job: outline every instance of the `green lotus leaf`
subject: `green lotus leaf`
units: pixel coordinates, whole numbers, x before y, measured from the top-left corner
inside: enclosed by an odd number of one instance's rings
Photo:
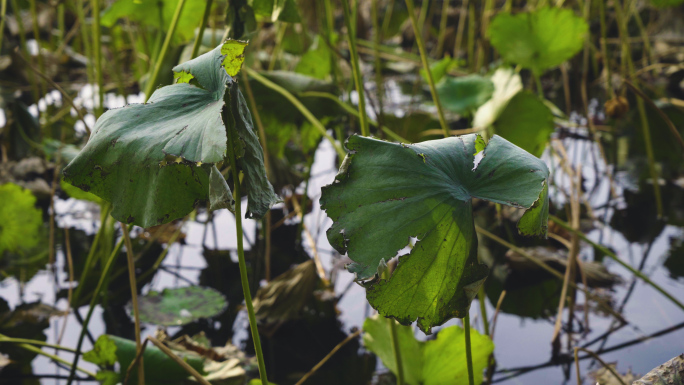
[[[471,113],[490,99],[494,91],[494,85],[490,79],[477,75],[471,75],[462,77],[456,77],[446,76],[437,86],[437,92],[443,107],[453,112],[461,115]]]
[[[363,325],[363,343],[366,348],[377,355],[387,369],[396,374],[398,369],[392,343],[391,330],[388,322],[397,322],[380,317],[377,314],[366,319]],[[418,385],[422,383],[422,375],[424,363],[424,358],[425,342],[415,339],[412,328],[400,325],[395,325],[396,329],[396,340],[401,356],[402,366],[405,382],[411,385]]]
[[[64,180],[113,204],[112,216],[120,221],[146,227],[162,224],[184,216],[211,197],[213,201],[228,202],[225,190],[210,187],[210,173],[216,163],[223,162],[229,151],[238,158],[238,165],[244,173],[248,203],[247,217],[260,217],[278,200],[265,174],[262,150],[251,121],[251,116],[237,84],[227,72],[236,73],[243,60],[244,42],[228,41],[209,52],[173,68],[178,83],[157,89],[146,104],[137,104],[107,111],[98,120],[87,144],[79,154],[64,170]],[[228,133],[234,146],[228,149]]]
[[[458,326],[450,326],[439,331],[436,339],[427,342],[424,353],[424,363],[423,371],[424,385],[456,384],[466,383],[468,376],[466,360],[465,337],[465,330]],[[472,363],[473,363],[474,383],[480,385],[483,381],[483,371],[489,366],[489,358],[494,349],[494,345],[489,336],[480,334],[476,329],[470,328]]]
[[[491,43],[500,54],[505,61],[514,63],[531,70],[538,75],[546,70],[557,66],[571,58],[582,49],[588,29],[587,23],[570,9],[544,7],[532,12],[521,13],[514,15],[507,13],[500,13],[492,21],[488,30]]]
[[[161,292],[152,291],[146,295],[139,298],[140,321],[165,326],[183,325],[201,318],[210,318],[223,312],[227,305],[225,297],[219,292],[214,289],[196,286],[173,289],[165,289]]]
[[[464,329],[458,326],[452,326],[441,329],[434,340],[420,341],[414,337],[412,329],[406,326],[396,325],[397,341],[403,365],[403,371],[405,382],[411,385],[420,385],[463,384],[468,382]],[[388,320],[376,315],[366,319],[363,326],[364,333],[363,338],[365,347],[377,355],[388,369],[396,374],[397,369]],[[470,329],[472,358],[475,384],[481,384],[483,380],[483,371],[488,365],[490,356],[494,349],[494,344],[488,336],[480,334],[476,329]]]
[[[35,207],[36,202],[36,198],[30,191],[11,183],[0,185],[0,220],[0,258],[6,250],[11,253],[23,253],[37,246],[40,239],[40,231],[42,224],[42,214],[40,210]]]
[[[395,318],[404,325],[418,320],[418,325],[425,333],[454,317],[463,317],[479,287],[488,274],[488,268],[478,262],[471,198],[485,199],[497,203],[528,209],[521,220],[518,231],[527,235],[546,235],[548,208],[547,184],[549,173],[544,162],[496,135],[486,145],[480,136],[472,134],[408,145],[397,144],[353,135],[347,142],[348,153],[333,184],[323,188],[321,207],[334,222],[327,233],[330,243],[341,253],[347,253],[354,263],[347,267],[359,280],[367,281],[367,300],[383,316]],[[410,252],[400,257],[397,268],[389,279],[378,279],[379,274],[386,262],[393,258],[410,243],[411,238],[418,239]],[[481,150],[482,160],[475,164],[475,154]]]
[[[505,108],[498,117],[493,125],[495,132],[516,145],[538,157],[541,156],[548,143],[555,128],[554,117],[551,111],[538,96],[529,91],[523,91],[516,94],[507,104]]]

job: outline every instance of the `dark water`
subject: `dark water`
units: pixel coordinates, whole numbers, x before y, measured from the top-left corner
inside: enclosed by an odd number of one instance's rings
[[[589,315],[590,330],[578,332],[578,322],[573,322],[574,334],[562,333],[560,351],[554,353],[551,343],[560,284],[541,275],[529,281],[510,278],[503,283],[493,273],[487,282],[487,315],[491,320],[500,291],[505,288],[508,292],[496,323],[494,354],[497,364],[492,382],[506,384],[576,384],[572,352],[567,350],[568,338],[578,345],[599,353],[603,360],[617,363],[617,371],[642,374],[684,351],[684,312],[659,293],[606,257],[603,262],[610,272],[620,275],[623,282],[600,292],[610,298],[616,308],[620,307],[629,324],[619,328],[611,317],[592,308]],[[588,237],[609,247],[622,259],[643,272],[677,298],[684,299],[684,272],[682,266],[684,192],[682,180],[663,183],[665,205],[671,220],[669,224],[655,219],[651,185],[639,183],[627,172],[616,174],[617,198],[611,198],[606,171],[594,143],[585,140],[562,139],[575,165],[582,168],[584,189],[595,216],[607,224],[589,231]],[[281,384],[294,383],[349,333],[362,326],[365,317],[373,314],[366,301],[363,288],[352,283],[352,275],[343,270],[344,261],[328,244],[325,233],[331,222],[318,207],[320,188],[332,181],[336,172],[334,154],[328,142],[322,142],[317,152],[307,193],[313,202],[312,209],[304,219],[316,242],[316,248],[327,271],[336,270],[335,290],[341,297],[337,305],[338,315],[333,308],[323,309],[320,317],[287,322],[262,342],[274,382]],[[216,288],[225,294],[229,302],[227,311],[216,319],[195,322],[185,327],[168,327],[168,335],[193,334],[203,330],[216,346],[228,341],[251,351],[246,314],[239,309],[242,298],[236,256],[235,224],[232,214],[224,210],[213,214],[212,223],[205,224],[209,216],[204,212],[184,225],[185,244],[174,244],[159,271],[148,280],[141,292],[199,284]],[[14,277],[6,278],[0,285],[0,295],[12,309],[23,303],[40,301],[64,310],[68,305],[59,292],[68,285],[62,243],[59,235],[55,277],[44,268],[23,285]],[[309,384],[357,384],[379,381],[378,375],[386,372],[382,364],[364,350],[360,340],[345,345]],[[99,221],[98,205],[68,199],[59,201],[56,206],[59,227],[70,227],[75,261],[82,261]],[[133,327],[124,307],[129,298],[127,280],[112,281],[106,307],[98,306],[88,328],[93,337],[107,333],[133,338]],[[312,250],[309,244],[292,245],[299,229],[297,220],[287,220],[274,236],[273,269],[275,275],[284,271],[292,264],[307,261]],[[62,384],[68,371],[43,357],[36,357],[29,367],[41,384]],[[257,255],[257,222],[245,220],[247,258],[253,272],[262,268],[253,256]],[[73,347],[81,329],[78,319],[73,314],[68,316],[62,344]],[[53,316],[44,332],[49,343],[56,343],[65,318]],[[593,359],[582,359],[581,371],[586,383],[592,383],[585,374],[600,367]],[[482,329],[479,305],[475,301],[470,312],[474,327]],[[600,259],[589,246],[584,245],[579,256],[586,261]],[[155,245],[140,266],[150,266],[162,249]],[[501,252],[496,246],[481,240],[481,247],[489,249],[501,266]],[[565,203],[563,195],[551,189],[552,202],[559,208]],[[0,383],[22,383],[7,377],[4,371],[0,376]],[[567,177],[556,176],[556,186],[567,186]],[[557,161],[548,152],[543,158],[558,169]],[[281,206],[274,210],[274,222],[283,217]],[[142,337],[154,334],[154,327],[146,326]],[[491,216],[491,208],[483,208],[478,215]],[[95,371],[96,366],[80,361],[82,367]],[[59,356],[71,361],[71,353],[59,352]],[[584,312],[577,308],[575,318],[582,319]],[[577,302],[584,305],[584,297],[579,292]],[[82,306],[79,313],[84,317],[88,306]],[[83,351],[89,350],[92,345],[87,339]],[[460,320],[452,320],[447,325],[460,324]]]

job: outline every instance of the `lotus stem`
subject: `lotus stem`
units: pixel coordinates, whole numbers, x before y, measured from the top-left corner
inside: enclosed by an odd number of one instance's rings
[[[145,102],[147,102],[152,94],[160,72],[163,61],[178,24],[185,2],[185,0],[178,0],[177,6],[160,52],[155,63],[155,66],[153,70],[152,75],[148,81],[145,88]]]
[[[358,106],[360,123],[361,135],[365,136],[369,136],[369,132],[365,106],[365,97],[362,77],[359,66],[359,59],[356,47],[356,30],[355,25],[352,24],[352,18],[356,19],[357,6],[354,7],[353,16],[350,11],[348,1],[350,0],[342,0],[345,21],[347,29],[348,40],[353,77],[358,96]]]
[[[196,57],[198,53],[207,23],[211,10],[213,0],[207,0],[203,16],[196,39],[193,45],[191,56],[190,58],[192,59]]]
[[[84,321],[82,327],[77,344],[76,350],[67,383],[67,385],[71,385],[75,377],[75,373],[80,356],[83,342],[88,326],[90,319],[91,318],[98,300],[105,281],[109,275],[109,271],[115,258],[119,253],[124,241],[123,237],[117,244],[109,257],[103,270],[98,283],[91,299],[88,312]]]
[[[126,224],[121,223],[126,249],[127,261],[131,294],[131,298],[134,317],[135,333],[136,349],[137,353],[142,351],[141,331],[140,325],[139,310],[137,294],[137,281],[135,275],[135,264],[133,256],[133,247],[130,238],[129,229]],[[141,363],[138,373],[138,384],[143,385],[145,380],[144,373],[144,367]]]
[[[346,153],[338,143],[328,134],[326,129],[320,121],[295,97],[290,92],[266,78],[251,68],[245,67],[244,69],[248,75],[264,85],[265,86],[279,93],[291,102],[304,116],[331,144],[341,159],[345,157]]]
[[[469,385],[475,385],[474,379],[472,358],[471,347],[471,343],[470,330],[471,332],[470,323],[470,317],[468,312],[463,319],[465,336],[465,342],[466,356],[467,366]]]
[[[449,132],[448,127],[440,101],[436,89],[434,80],[430,68],[427,55],[424,44],[422,34],[418,25],[418,21],[416,19],[413,0],[406,0],[409,15],[413,27],[414,33],[419,50],[423,68],[426,73],[431,94],[438,113],[439,121],[445,137],[449,137]]]
[[[243,240],[243,233],[241,207],[241,202],[240,181],[236,158],[234,153],[230,151],[229,159],[233,177],[234,184],[235,216],[236,226],[237,248],[240,274],[243,293],[247,310],[251,333],[257,358],[260,377],[262,384],[268,384],[266,368],[255,314],[253,306],[248,277],[244,253]],[[234,148],[232,136],[228,135],[229,148]]]
[[[95,73],[98,89],[98,105],[96,109],[96,117],[100,116],[104,110],[104,90],[102,68],[101,36],[100,15],[100,0],[91,0],[93,12],[93,37],[95,64]]]

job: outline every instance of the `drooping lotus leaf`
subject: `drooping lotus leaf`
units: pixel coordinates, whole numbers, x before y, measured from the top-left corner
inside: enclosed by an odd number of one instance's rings
[[[397,144],[353,135],[347,142],[348,154],[333,184],[323,188],[321,206],[334,221],[327,233],[330,242],[340,253],[347,253],[354,263],[346,267],[360,280],[367,281],[367,299],[381,315],[395,318],[405,325],[415,321],[424,332],[429,333],[431,328],[452,318],[464,316],[473,297],[488,273],[487,267],[479,263],[477,257],[477,239],[474,227],[471,198],[479,198],[502,204],[528,209],[519,223],[519,232],[528,235],[546,235],[548,208],[547,184],[549,173],[544,162],[496,135],[486,145],[480,136],[473,134],[408,145]],[[378,279],[379,270],[415,237],[418,241],[409,253],[400,257],[397,268],[388,280]],[[482,161],[475,165],[475,155],[482,149]]]
[[[446,76],[437,86],[437,92],[443,107],[455,113],[460,114],[470,113],[476,110],[480,106],[490,99],[494,91],[494,85],[490,79],[477,75],[471,75],[462,77],[454,77]]]
[[[261,217],[277,199],[270,184],[266,178],[261,147],[254,131],[249,111],[236,83],[229,74],[236,74],[244,58],[243,53],[246,43],[230,40],[209,52],[174,68],[175,76],[178,83],[157,89],[146,104],[136,104],[108,111],[97,121],[89,141],[81,152],[64,170],[64,179],[75,186],[99,196],[113,205],[112,216],[120,221],[146,227],[162,224],[184,216],[212,195],[214,201],[220,199],[227,204],[233,201],[225,197],[231,193],[210,187],[209,175],[216,164],[223,161],[230,150],[237,158],[244,175],[249,204],[246,217]],[[228,149],[228,133],[234,146]]]
[[[37,246],[39,241],[40,231],[42,224],[42,215],[40,210],[35,207],[36,199],[34,195],[29,191],[15,184],[9,183],[0,185],[0,258],[6,250],[11,253],[23,253]]]
[[[223,312],[227,305],[225,297],[219,292],[214,289],[196,286],[173,289],[165,289],[161,292],[152,291],[146,295],[139,298],[140,321],[157,325],[172,326],[183,325],[201,318],[210,318]]]
[[[508,13],[500,13],[492,21],[488,30],[491,43],[500,54],[505,61],[514,63],[531,70],[539,75],[546,70],[557,66],[571,58],[582,49],[588,29],[587,23],[580,17],[576,16],[572,9],[543,7],[533,12],[528,12],[512,15]]]

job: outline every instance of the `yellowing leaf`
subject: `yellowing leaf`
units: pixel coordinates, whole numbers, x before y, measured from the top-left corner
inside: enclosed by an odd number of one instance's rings
[[[243,41],[235,40],[227,40],[221,48],[221,54],[226,56],[222,63],[228,74],[234,78],[240,70],[245,58],[244,56],[244,52],[248,43]]]

